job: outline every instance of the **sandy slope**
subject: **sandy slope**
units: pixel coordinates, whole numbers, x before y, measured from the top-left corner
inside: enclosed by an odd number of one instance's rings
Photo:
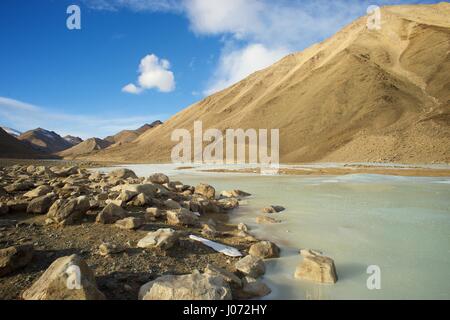
[[[80,156],[88,154],[92,154],[97,151],[106,148],[112,144],[108,141],[97,138],[90,138],[76,145],[71,148],[58,153],[58,155],[66,159],[74,159]]]
[[[184,128],[192,130],[194,120],[202,120],[204,129],[210,128],[280,128],[281,162],[337,161],[385,161],[411,163],[450,162],[450,4],[442,3],[437,5],[394,6],[382,8],[382,28],[378,31],[367,30],[365,17],[360,18],[329,39],[296,54],[291,54],[267,69],[257,72],[240,82],[193,105],[177,114],[164,124],[145,133],[132,143],[107,149],[90,156],[90,158],[135,162],[170,161],[170,151],[176,143],[169,140],[173,129]]]

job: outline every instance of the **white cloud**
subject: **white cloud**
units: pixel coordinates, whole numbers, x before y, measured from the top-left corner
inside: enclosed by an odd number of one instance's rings
[[[260,70],[269,66],[289,53],[289,51],[283,48],[275,49],[269,49],[261,44],[252,44],[240,50],[235,50],[225,53],[221,56],[218,68],[212,79],[211,83],[207,90],[205,90],[205,94],[212,94],[229,86],[241,80],[257,70]]]
[[[187,15],[191,30],[198,35],[212,35],[222,37],[225,41],[217,67],[213,74],[206,91],[210,92],[241,79],[250,73],[257,70],[278,59],[281,52],[293,52],[300,51],[313,44],[331,36],[344,26],[360,16],[364,16],[369,5],[374,3],[370,0],[338,0],[334,1],[324,0],[307,1],[301,0],[177,0],[84,0],[90,2],[101,2],[104,7],[110,6],[115,9],[126,8],[137,11],[163,11]],[[421,2],[419,0],[377,0],[378,5]],[[262,55],[250,54],[258,49]],[[231,66],[233,70],[227,70],[227,66]]]
[[[165,119],[167,115],[152,115],[120,116],[112,117],[104,115],[100,116],[94,116],[64,113],[50,110],[45,108],[10,98],[0,97],[0,112],[1,126],[7,126],[21,131],[25,131],[39,127],[54,131],[63,136],[69,134],[79,136],[83,138],[98,137],[102,138],[126,129],[135,129],[148,122]]]
[[[122,91],[134,94],[138,94],[147,89],[157,89],[161,92],[172,92],[175,88],[175,80],[173,72],[169,70],[170,68],[170,62],[165,59],[159,59],[155,54],[151,54],[144,57],[141,61],[139,67],[138,85],[133,84],[131,83],[122,88]]]
[[[131,83],[129,84],[128,84],[122,88],[122,91],[128,93],[134,94],[138,94],[142,92],[142,88],[137,87],[135,84]]]

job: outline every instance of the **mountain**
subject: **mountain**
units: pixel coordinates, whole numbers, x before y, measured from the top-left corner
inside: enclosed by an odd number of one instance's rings
[[[150,124],[146,124],[135,130],[125,130],[121,131],[115,135],[106,137],[104,140],[105,140],[111,143],[111,144],[115,144],[120,145],[131,142],[135,140],[142,134],[146,132],[146,131],[162,124],[162,122],[158,120]]]
[[[63,139],[70,143],[73,147],[74,146],[82,142],[83,142],[83,138],[82,140],[81,138],[69,135],[65,136],[64,135]]]
[[[22,134],[18,138],[19,140],[26,141],[30,143],[37,152],[43,153],[52,154],[72,147],[72,145],[67,141],[55,132],[46,130],[41,128],[30,130]]]
[[[17,137],[21,135],[22,133],[20,131],[7,127],[0,127],[2,129],[9,134],[15,137]]]
[[[192,132],[194,120],[203,121],[203,129],[216,128],[223,131],[227,128],[280,128],[280,158],[282,163],[328,162],[386,162],[413,163],[450,162],[450,3],[441,3],[434,5],[418,5],[388,6],[381,9],[382,25],[380,30],[368,30],[366,16],[358,19],[330,38],[301,52],[289,55],[273,65],[251,75],[238,83],[199,102],[178,113],[162,125],[141,135],[133,143],[96,153],[92,158],[132,162],[170,162],[171,149],[178,143],[171,141],[171,133],[176,129],[186,128]]]
[[[84,155],[91,154],[99,150],[105,149],[112,144],[108,141],[97,138],[90,138],[68,149],[58,153],[59,156],[66,158],[74,159]]]
[[[26,142],[21,141],[7,133],[4,129],[0,128],[0,158],[17,158],[21,159],[26,158],[42,158],[42,155],[41,155],[30,147],[30,145]]]

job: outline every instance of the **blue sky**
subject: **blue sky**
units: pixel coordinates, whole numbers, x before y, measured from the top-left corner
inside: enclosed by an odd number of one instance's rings
[[[22,130],[42,127],[63,134],[72,134],[87,138],[93,136],[103,137],[123,129],[132,129],[157,119],[164,120],[207,95],[228,86],[255,71],[271,64],[290,52],[299,51],[330,36],[354,19],[365,14],[370,4],[427,3],[439,1],[348,1],[193,0],[1,0],[0,5],[0,39],[2,46],[0,53],[0,125]],[[69,30],[66,26],[67,6],[77,4],[81,10],[81,30]]]

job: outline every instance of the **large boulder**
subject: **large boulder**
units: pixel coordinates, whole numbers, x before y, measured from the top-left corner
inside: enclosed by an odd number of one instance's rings
[[[112,171],[108,174],[109,177],[119,179],[127,179],[129,178],[136,179],[138,178],[134,172],[132,170],[124,168],[120,168]]]
[[[124,185],[119,185],[112,188],[111,187],[111,191],[116,192],[129,191],[134,192],[138,194],[142,193],[149,197],[153,197],[157,194],[159,190],[159,186],[154,184],[122,184]]]
[[[152,204],[152,199],[147,195],[143,193],[139,193],[133,200],[129,202],[129,206],[130,205],[137,207],[144,207],[144,206]]]
[[[96,220],[97,223],[108,224],[112,224],[121,219],[125,218],[127,213],[124,209],[119,206],[112,203],[110,203],[97,215]]]
[[[18,246],[14,246],[3,249],[0,249],[0,277],[10,274],[10,273],[27,265],[32,259],[34,250],[32,245],[20,245]]]
[[[168,224],[173,225],[197,226],[199,220],[197,215],[186,209],[182,208],[178,210],[173,210],[167,211],[167,220]]]
[[[54,195],[45,195],[33,199],[28,205],[27,209],[27,213],[38,214],[46,214],[52,205],[54,199]]]
[[[122,190],[118,197],[117,196],[116,200],[120,200],[124,202],[127,202],[131,200],[136,196],[139,194],[135,191],[127,190]]]
[[[338,280],[334,262],[331,258],[324,256],[312,254],[304,257],[303,261],[297,266],[295,273],[295,277],[299,279],[312,281],[320,283],[334,284]]]
[[[162,250],[166,250],[171,248],[178,241],[179,235],[175,230],[168,228],[160,229],[154,232],[150,232],[143,238],[137,243],[137,247],[142,248],[157,248]]]
[[[209,274],[222,277],[227,283],[236,287],[240,287],[242,286],[242,282],[240,278],[237,275],[217,266],[210,264],[208,264],[204,271],[205,274]]]
[[[231,289],[222,277],[208,274],[201,274],[197,271],[195,271],[189,275],[168,275],[160,277],[142,286],[139,292],[139,299],[144,300],[231,300],[232,298]]]
[[[7,206],[8,206],[10,212],[25,212],[28,206],[29,202],[29,200],[27,199],[12,199],[7,202]]]
[[[200,184],[195,187],[195,193],[203,196],[209,199],[214,199],[215,197],[215,188],[207,184],[200,183]]]
[[[94,274],[83,259],[75,254],[70,256],[62,257],[54,261],[38,280],[28,289],[24,292],[22,296],[24,300],[105,300],[104,294],[98,290]]]
[[[27,191],[33,188],[34,186],[35,185],[31,182],[29,181],[23,181],[19,182],[15,182],[3,188],[9,193],[21,191]]]
[[[46,185],[42,185],[24,194],[24,197],[29,198],[35,198],[40,197],[46,195],[52,191],[52,189],[50,186]]]
[[[248,255],[236,262],[235,267],[240,272],[245,275],[253,278],[257,278],[261,276],[265,273],[265,265],[263,260],[257,257],[251,256],[252,255]]]
[[[249,250],[249,254],[263,259],[274,258],[278,258],[280,253],[280,250],[278,246],[273,243],[269,241],[262,241],[252,245]]]
[[[161,173],[154,173],[156,174],[152,174],[148,179],[149,180],[153,183],[158,184],[164,184],[169,183],[169,177]]]
[[[64,225],[70,225],[75,223],[79,221],[83,218],[85,214],[90,208],[90,202],[86,196],[81,196],[77,198],[69,200],[64,199],[60,199],[56,200],[50,208],[47,214],[48,218],[59,224]]]
[[[219,199],[221,200],[217,201],[217,205],[222,209],[228,211],[228,210],[232,210],[238,207],[239,207],[239,201],[235,198],[226,198],[224,199]]]

